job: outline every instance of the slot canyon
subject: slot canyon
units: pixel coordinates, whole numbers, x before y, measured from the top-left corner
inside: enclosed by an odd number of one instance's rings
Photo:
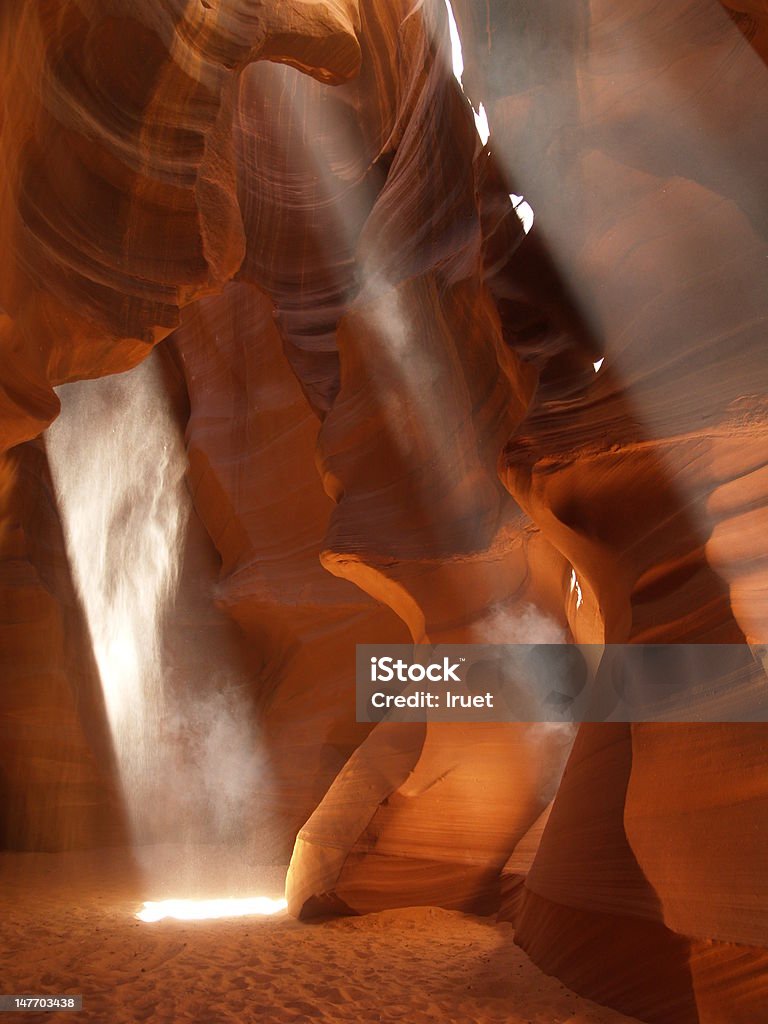
[[[761,1024],[768,1010],[768,0],[26,0],[0,0],[0,1007],[11,1021],[388,1024]],[[475,719],[458,696],[456,718],[356,713],[358,651],[513,645],[558,659],[549,711]],[[599,703],[570,718],[562,710],[588,677],[603,695],[615,651],[681,651],[707,710],[649,718]]]

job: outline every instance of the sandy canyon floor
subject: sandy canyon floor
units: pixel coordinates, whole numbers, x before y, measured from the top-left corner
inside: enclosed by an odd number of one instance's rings
[[[187,922],[168,919],[150,924],[137,921],[135,914],[150,896],[130,860],[117,850],[97,854],[0,854],[0,994],[82,993],[83,1012],[3,1013],[3,1021],[10,1021],[166,1022],[286,1024],[290,1022],[369,1022],[487,1024],[625,1024],[631,1019],[593,1004],[541,973],[514,944],[512,926],[435,908],[412,908],[302,925],[283,912],[274,916]],[[253,895],[279,895],[281,873],[265,871]]]

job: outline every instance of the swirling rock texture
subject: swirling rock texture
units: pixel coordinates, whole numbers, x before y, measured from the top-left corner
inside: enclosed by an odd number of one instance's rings
[[[180,0],[164,0],[159,5],[113,0],[107,3],[64,1],[4,6],[1,27],[5,118],[2,127],[3,181],[0,193],[3,268],[0,303],[15,323],[3,351],[14,358],[2,375],[8,428],[3,446],[36,434],[58,411],[50,385],[128,368],[177,325],[180,306],[226,282],[242,263],[245,241],[236,195],[232,121],[240,70],[254,59],[281,60],[331,83],[355,75],[360,63],[356,0],[190,4]]]
[[[0,443],[11,450],[0,467],[4,676],[3,722],[58,718],[67,741],[37,757],[23,728],[0,778],[9,805],[3,832],[8,845],[67,846],[120,830],[110,753],[42,452],[34,439],[58,411],[53,384],[130,369],[161,341],[186,429],[190,490],[200,524],[189,555],[222,610],[237,624],[272,756],[283,840],[297,839],[288,882],[294,913],[359,912],[416,902],[501,913],[535,961],[582,993],[653,1022],[756,1021],[768,996],[768,929],[764,871],[768,856],[765,728],[755,725],[582,725],[558,789],[570,737],[525,726],[358,726],[351,719],[354,642],[495,640],[765,644],[768,628],[765,382],[768,85],[765,5],[711,0],[453,3],[464,50],[464,93],[453,76],[444,4],[340,0],[279,3],[49,0],[1,10],[0,241]],[[69,782],[45,836],[33,822],[49,763]],[[523,194],[536,214],[525,238],[508,193]],[[468,100],[488,113],[490,143],[479,141]],[[52,635],[41,663],[37,636]]]

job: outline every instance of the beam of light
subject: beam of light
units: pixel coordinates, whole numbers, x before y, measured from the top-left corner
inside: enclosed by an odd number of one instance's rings
[[[190,655],[168,657],[166,652],[191,643],[174,609],[192,499],[184,483],[188,461],[182,433],[175,419],[156,353],[126,373],[60,385],[61,414],[46,432],[45,441],[66,540],[68,560],[85,616],[101,684],[128,823],[143,864],[151,862],[155,843],[170,840],[220,842],[240,832],[256,791],[264,792],[265,756],[249,714],[249,703],[237,685],[241,679],[224,644],[219,648],[215,679],[202,659],[199,670]]]
[[[592,363],[595,373],[599,372],[600,369],[603,364],[605,356],[596,361]]]
[[[262,896],[257,897],[212,899],[204,900],[182,899],[171,899],[157,902],[145,901],[142,909],[135,914],[136,918],[147,923],[153,923],[168,918],[187,921],[253,916],[265,916],[277,914],[286,908],[288,902],[283,898],[275,899]]]
[[[576,607],[578,610],[583,602],[583,595],[577,576],[575,569],[571,569],[570,586],[570,593],[573,593],[575,588],[576,593]]]
[[[364,176],[369,162],[360,137],[346,116],[332,116],[332,108],[320,104],[321,86],[290,68],[266,63],[259,68],[259,77],[269,76],[281,89],[287,79],[292,87],[285,90],[291,113],[282,123],[281,134],[290,133],[290,143],[314,171],[312,205],[327,211],[329,230],[323,231],[314,219],[305,226],[334,263],[339,257],[333,247],[335,235],[342,236],[351,259],[357,247],[360,230],[378,199],[374,185],[358,188],[355,181]],[[423,396],[430,393],[444,368],[439,359],[418,338],[398,287],[374,269],[367,268],[362,276],[359,303],[377,338],[376,360],[367,366],[370,381],[374,387],[392,443],[405,460],[411,457],[410,443],[398,425],[417,415],[427,444],[434,454],[439,473],[447,477],[456,472],[452,458],[444,452],[446,438],[453,436],[455,409],[447,414],[439,403],[425,402]],[[556,643],[564,641],[564,630],[531,603],[519,608],[495,608],[471,629],[478,642],[525,642]],[[464,94],[461,42],[450,3],[446,3],[449,24],[453,75]],[[305,102],[310,116],[325,117],[322,145],[311,144],[304,129],[306,122]],[[486,107],[481,103],[474,115],[476,129],[483,145],[490,131]],[[351,187],[341,190],[337,167],[339,153],[345,154],[345,166],[358,169],[356,177],[346,175]],[[407,621],[416,638],[424,637],[424,620],[410,596],[414,611]],[[456,506],[445,508],[445,518],[467,521],[462,498],[455,498]],[[354,582],[364,590],[377,588],[356,578]],[[522,209],[532,224],[533,212],[526,202]],[[467,549],[473,544],[472,527],[467,526]],[[485,570],[490,578],[498,571],[491,562]],[[446,74],[448,61],[447,45],[438,49],[444,56]],[[387,294],[386,306],[372,299]],[[513,197],[518,204],[525,203],[522,196]]]
[[[191,504],[184,486],[187,453],[165,392],[160,364],[153,354],[134,369],[115,375],[58,386],[62,412],[45,433],[45,442],[66,541],[68,560],[85,616],[101,684],[129,819],[135,833],[159,819],[156,781],[168,775],[157,767],[164,707],[162,622],[176,592],[180,556]]]

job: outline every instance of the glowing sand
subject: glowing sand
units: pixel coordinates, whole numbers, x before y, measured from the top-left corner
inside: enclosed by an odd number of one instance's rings
[[[144,902],[143,909],[135,915],[142,922],[152,923],[168,918],[187,921],[260,915],[273,915],[285,909],[287,905],[286,900],[260,896],[258,897],[201,900],[183,899],[173,899],[155,902],[151,901]]]

